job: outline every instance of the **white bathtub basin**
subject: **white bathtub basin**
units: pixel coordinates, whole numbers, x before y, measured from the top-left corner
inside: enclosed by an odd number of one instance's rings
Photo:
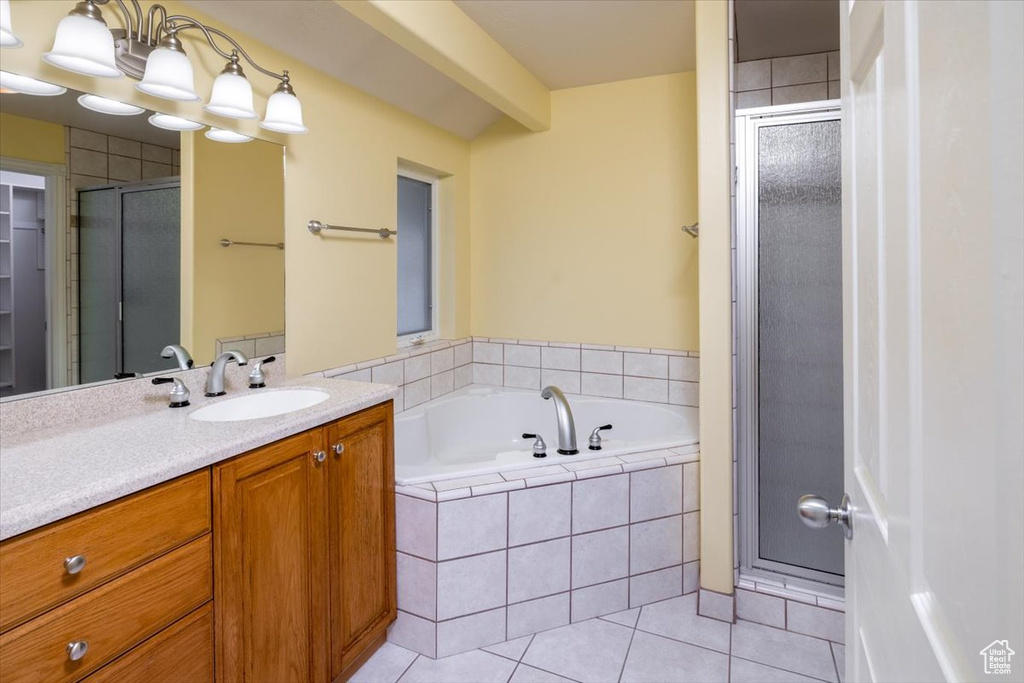
[[[330,397],[329,393],[313,389],[287,389],[283,390],[249,394],[241,397],[225,400],[196,410],[188,415],[191,419],[214,422],[238,421],[262,418],[285,414],[317,405]]]
[[[697,443],[698,439],[698,409],[670,405],[572,395],[567,395],[574,417],[580,454],[568,457],[557,454],[557,432],[554,404],[542,399],[539,391],[471,386],[399,414],[395,420],[396,482],[405,485],[549,464],[564,464],[581,460]],[[540,433],[548,444],[548,458],[535,459],[532,454],[532,439],[522,439],[523,432]],[[610,423],[614,430],[601,433],[604,439],[602,451],[589,451],[587,439],[593,428]]]

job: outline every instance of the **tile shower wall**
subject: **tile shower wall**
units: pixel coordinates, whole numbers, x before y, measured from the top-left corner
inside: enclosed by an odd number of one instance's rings
[[[840,97],[839,78],[839,51],[735,63],[734,83],[736,95],[735,104],[737,109],[825,100]]]
[[[86,187],[161,178],[180,175],[180,150],[66,126],[66,166],[68,170],[67,203],[67,240],[66,283],[68,341],[67,346],[69,384],[77,384],[79,380],[78,345],[78,316],[79,312],[78,291],[78,219],[77,190]]]
[[[314,373],[320,376],[395,384],[401,389],[395,400],[396,413],[411,408],[471,384],[538,390],[548,384],[555,384],[568,393],[698,407],[699,358],[696,352],[679,351],[638,347],[617,347],[587,344],[473,337],[456,340],[443,340],[409,348],[393,355]]]
[[[442,657],[696,591],[699,577],[699,447],[693,446],[572,463],[570,458],[553,465],[414,486],[396,488],[399,617],[388,633],[392,642],[431,657]]]

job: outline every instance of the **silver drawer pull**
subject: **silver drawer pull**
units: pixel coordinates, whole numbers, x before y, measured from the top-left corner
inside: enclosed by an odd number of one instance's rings
[[[343,443],[333,444],[332,448],[333,452],[337,455],[341,455],[344,451],[344,447]]]
[[[326,451],[315,451],[313,454],[315,461],[319,463],[323,463],[326,458]]]
[[[65,569],[68,574],[75,575],[82,571],[86,564],[86,557],[82,555],[75,555],[66,558],[63,564]]]
[[[72,641],[67,644],[66,651],[70,661],[79,661],[86,655],[89,646],[87,641]]]

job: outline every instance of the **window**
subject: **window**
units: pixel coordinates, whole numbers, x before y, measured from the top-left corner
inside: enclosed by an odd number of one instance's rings
[[[437,338],[436,278],[437,274],[437,233],[434,207],[437,184],[436,179],[404,171],[398,176],[397,273],[398,294],[397,327],[400,344],[410,344],[422,339]]]

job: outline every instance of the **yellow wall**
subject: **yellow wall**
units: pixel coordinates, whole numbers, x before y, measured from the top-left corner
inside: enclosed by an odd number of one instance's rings
[[[65,166],[65,138],[64,127],[58,124],[40,121],[0,112],[0,156]]]
[[[183,184],[192,188],[185,204],[192,214],[191,233],[183,236],[183,281],[192,280],[182,297],[182,342],[191,352],[198,365],[213,361],[216,338],[278,331],[284,329],[285,253],[276,249],[240,245],[224,248],[219,244],[222,238],[244,241],[275,243],[284,242],[284,149],[278,145],[260,140],[245,144],[226,144],[210,141],[201,133],[183,133],[182,168]]]
[[[679,229],[697,218],[695,73],[689,72],[556,91],[551,94],[552,124],[548,132],[530,133],[506,117],[472,142],[472,330],[475,335],[697,350],[698,343],[697,243]]]
[[[696,7],[697,97],[699,130],[700,274],[700,322],[701,562],[701,586],[722,593],[733,593],[733,478],[731,264],[730,173],[729,126],[728,3],[697,2]]]
[[[5,69],[286,144],[285,220],[286,322],[289,374],[295,375],[390,354],[396,349],[396,242],[363,235],[314,237],[305,228],[308,219],[374,228],[396,226],[396,173],[401,158],[449,175],[442,183],[442,195],[453,199],[441,216],[442,238],[441,268],[451,276],[441,281],[442,333],[449,337],[469,334],[469,143],[302,64],[177,1],[164,2],[168,12],[188,14],[231,33],[257,61],[272,69],[289,69],[293,86],[302,101],[308,135],[284,136],[266,132],[252,122],[235,122],[205,113],[200,103],[180,103],[149,97],[135,90],[133,79],[91,79],[44,64],[39,56],[51,47],[56,24],[70,9],[69,3],[12,0],[13,27],[26,44],[20,50],[4,50]],[[195,31],[182,36],[196,72],[195,87],[206,98],[224,61],[206,47],[197,44]],[[247,69],[256,94],[257,109],[262,110],[276,82]],[[120,13],[104,8],[104,15],[110,27],[119,27]]]

